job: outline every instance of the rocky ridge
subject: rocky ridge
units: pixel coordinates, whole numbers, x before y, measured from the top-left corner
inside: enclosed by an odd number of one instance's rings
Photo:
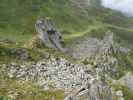
[[[114,97],[123,98],[120,100],[124,100],[123,94],[122,91],[113,91],[111,87],[107,84],[106,79],[107,79],[111,76],[116,76],[118,73],[118,63],[117,59],[113,56],[114,51],[115,53],[115,49],[113,46],[113,33],[109,32],[107,32],[103,40],[96,40],[95,38],[90,41],[90,37],[87,41],[87,45],[86,42],[86,38],[81,44],[80,46],[79,43],[76,47],[79,45],[80,49],[79,51],[75,51],[76,57],[80,57],[77,59],[82,59],[81,62],[77,63],[72,63],[72,62],[61,57],[55,57],[51,54],[49,58],[40,60],[41,61],[35,62],[28,62],[21,64],[22,65],[16,63],[6,64],[1,64],[0,67],[1,70],[6,71],[8,78],[12,79],[16,79],[20,81],[21,82],[30,81],[37,84],[45,90],[54,89],[59,89],[64,91],[66,95],[66,96],[65,100],[113,100]],[[81,52],[82,50],[87,51],[85,50],[86,48],[88,53]],[[74,50],[78,49],[74,47],[73,50]],[[94,53],[91,56],[90,53]],[[92,48],[94,47],[99,47],[97,48]],[[84,47],[85,44],[87,47]],[[87,56],[84,55],[86,54]]]
[[[66,95],[69,94],[71,94],[70,95],[68,95],[66,100],[71,100],[70,97],[73,98],[75,98],[77,100],[79,100],[74,97],[73,96],[69,96],[72,95],[74,91],[77,91],[76,94],[74,94],[80,96],[85,96],[85,98],[88,98],[88,96],[87,94],[91,95],[89,97],[92,98],[99,98],[98,92],[94,96],[93,92],[96,93],[99,86],[101,90],[101,94],[104,91],[109,91],[107,90],[111,91],[109,86],[105,83],[97,79],[95,72],[92,71],[92,69],[88,70],[91,66],[87,65],[86,66],[82,64],[73,64],[62,58],[63,59],[55,59],[53,58],[48,61],[42,61],[38,62],[35,64],[28,64],[19,65],[14,63],[7,65],[1,65],[1,68],[5,70],[7,70],[8,77],[11,79],[17,79],[21,81],[21,82],[30,81],[37,83],[40,86],[45,90],[48,90],[52,88],[55,89],[60,89],[65,91]],[[110,94],[108,95],[111,95],[111,93],[109,92]],[[76,90],[80,90],[78,91]],[[105,88],[107,89],[104,89]],[[92,92],[89,92],[90,91]]]
[[[75,59],[82,59],[94,57],[105,55],[105,56],[111,54],[112,52],[112,50],[111,50],[114,44],[113,41],[114,41],[113,38],[113,33],[109,31],[107,33],[106,31],[104,38],[102,40],[96,39],[98,38],[86,37],[81,39],[74,42],[71,47],[70,49],[71,53]]]

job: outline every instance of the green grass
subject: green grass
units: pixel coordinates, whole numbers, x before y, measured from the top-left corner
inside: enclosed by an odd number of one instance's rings
[[[113,90],[118,91],[122,90],[125,100],[132,100],[133,98],[133,91],[129,89],[127,89],[129,88],[120,84],[114,84],[113,86],[112,84]],[[119,100],[117,98],[113,100]]]
[[[69,36],[68,35],[64,38],[73,38],[78,37],[85,34],[94,28],[98,26],[99,28],[99,23],[97,26],[95,22],[103,23],[107,23],[113,25],[115,25],[121,27],[127,27],[132,24],[133,24],[133,21],[122,15],[121,13],[104,8],[98,5],[94,5],[97,1],[93,4],[87,7],[86,8],[85,1],[79,2],[81,1],[71,0],[27,0],[29,1],[23,0],[24,1],[18,0],[11,0],[13,1],[7,0],[1,0],[0,7],[0,38],[10,39],[11,40],[19,42],[25,42],[35,34],[36,34],[35,30],[34,25],[36,21],[39,17],[45,17],[47,16],[52,18],[55,23],[57,28],[62,32],[66,32],[66,34],[73,34]],[[94,36],[95,36],[99,35],[97,33],[96,35],[94,31]]]
[[[34,49],[27,49],[20,46],[22,45],[18,46],[20,45],[17,46],[16,44],[2,43],[0,43],[0,63],[5,63],[16,62],[20,63],[25,61],[21,61],[20,59],[17,59],[17,56],[20,56],[14,53],[13,52],[18,49],[25,49],[29,56],[30,57],[26,60],[29,61],[36,61],[42,58],[41,57],[40,55],[43,53],[38,50]]]
[[[59,90],[53,90],[45,91],[38,86],[30,82],[24,82],[24,83],[14,80],[8,79],[4,79],[6,80],[0,80],[0,97],[4,99],[2,100],[7,100],[7,99],[9,100],[10,99],[9,94],[18,94],[15,96],[16,100],[52,100],[53,97],[56,100],[62,100],[64,99],[64,95],[63,91]]]
[[[0,38],[4,39],[2,40],[7,39],[17,43],[18,42],[19,43],[23,43],[30,39],[31,39],[34,34],[25,34],[27,33],[23,34],[24,33],[18,34],[19,32],[19,30],[14,30],[10,29],[4,30],[5,29],[0,29]]]
[[[89,37],[93,37],[101,39],[104,37],[104,33],[108,30],[101,22],[95,22],[92,26],[88,26],[88,28],[86,30],[74,33],[64,34],[64,40],[65,44],[69,44],[68,45],[72,43],[73,41],[78,39],[81,38],[88,36]]]
[[[118,69],[119,76],[116,78],[118,79],[125,75],[128,71],[129,72],[133,73],[133,62],[131,60],[133,56],[133,55],[129,54],[131,55],[121,54],[123,53],[118,53],[117,55],[117,59],[119,64]],[[131,52],[132,54],[132,51]]]
[[[34,83],[29,81],[23,82],[19,80],[12,78],[14,79],[9,79],[9,77],[7,75],[8,71],[7,73],[7,70],[2,67],[0,67],[0,100],[12,100],[9,96],[10,94],[15,95],[15,100],[52,100],[53,97],[56,100],[63,100],[64,98],[64,91],[60,90],[57,90],[51,89],[47,91],[44,91],[43,88]]]

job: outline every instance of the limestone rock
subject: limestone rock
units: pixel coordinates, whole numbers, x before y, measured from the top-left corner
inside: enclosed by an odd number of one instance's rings
[[[74,58],[77,59],[83,59],[95,57],[99,55],[101,56],[108,55],[112,53],[112,51],[113,47],[112,49],[113,41],[113,33],[109,31],[107,32],[106,33],[103,40],[99,40],[96,38],[86,37],[80,40],[78,40],[72,44],[72,46],[70,48],[70,54],[73,55]]]
[[[96,38],[94,38],[86,37],[82,39],[77,41],[78,42],[73,43],[71,48],[70,49],[70,54],[73,55],[74,58],[78,60],[82,60],[84,64],[85,61],[85,64],[89,64],[94,67],[96,74],[97,72],[97,79],[99,79],[107,77],[109,75],[115,77],[117,75],[118,69],[118,62],[117,60],[113,55],[114,52],[113,33],[109,31],[107,32],[106,32],[104,37],[103,40],[99,40]]]
[[[79,87],[91,81],[91,80],[95,77],[85,71],[86,69],[83,64],[74,64],[69,62],[65,59],[64,58],[60,58],[56,59],[57,58],[50,57],[46,62],[45,59],[36,63],[31,64],[33,63],[27,64],[29,63],[25,63],[22,65],[16,64],[12,64],[6,65],[7,71],[8,69],[8,74],[9,78],[15,78],[26,81],[33,81],[46,89],[47,88],[51,88],[48,86],[51,86],[55,88],[65,90],[65,92],[69,92],[73,90],[74,88]]]
[[[49,18],[44,18],[46,19],[41,18],[43,19],[38,19],[35,25],[36,29],[37,33],[38,31],[39,37],[45,45],[47,47],[57,49],[63,52],[65,52],[65,50],[62,45],[61,42],[62,44],[63,39],[62,38],[62,34],[56,30],[52,22]]]
[[[39,85],[40,86],[45,90],[53,89],[64,90],[66,96],[65,100],[113,100],[113,98],[114,94],[121,99],[119,100],[125,100],[121,91],[117,91],[116,93],[112,94],[113,93],[111,87],[107,84],[105,80],[108,78],[108,75],[116,75],[117,73],[118,61],[113,55],[113,33],[109,32],[107,32],[103,40],[99,40],[95,38],[89,38],[87,37],[83,39],[83,41],[78,42],[71,48],[73,56],[79,59],[82,59],[87,58],[87,63],[85,64],[81,63],[83,62],[73,63],[66,59],[65,58],[52,56],[52,54],[43,53],[40,57],[44,58],[46,58],[36,62],[26,62],[22,64],[13,63],[0,65],[0,71],[7,70],[5,71],[7,74],[8,78],[12,79],[12,78],[23,82],[28,81],[30,81]],[[57,49],[62,48],[60,44],[58,44],[59,40],[57,39],[59,35],[57,34],[55,30],[55,34],[53,35],[52,36],[50,32],[50,36],[49,38],[49,33],[44,29],[48,29],[51,32],[51,26],[48,26],[48,28],[45,28],[47,24],[44,24],[46,20],[42,20],[39,22],[37,22],[38,31],[41,37],[39,38],[45,40],[43,41],[42,41],[45,45],[49,47],[49,43]],[[133,89],[133,79],[131,74],[127,74],[127,75],[121,78],[120,82],[127,86],[131,89]],[[28,58],[28,54],[25,49],[17,49],[12,52],[17,55],[18,59],[22,59],[25,60]],[[30,48],[35,46],[31,46],[36,42],[31,42]],[[56,43],[56,38],[58,41],[58,43]],[[36,40],[36,38],[32,40]],[[47,34],[44,33],[47,32]]]

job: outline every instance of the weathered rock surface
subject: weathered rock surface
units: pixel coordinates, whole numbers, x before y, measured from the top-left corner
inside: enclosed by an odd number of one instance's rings
[[[73,56],[75,59],[84,59],[88,58],[95,57],[98,55],[106,55],[113,52],[110,50],[112,49],[113,41],[113,33],[109,31],[108,32],[107,31],[103,40],[98,40],[97,38],[93,38],[89,37],[91,38],[86,37],[80,40],[78,40],[72,44],[71,49],[70,47],[70,52]]]
[[[61,42],[63,41],[62,36],[62,34],[56,30],[53,24],[49,18],[44,18],[46,19],[41,19],[37,20],[36,25],[35,23],[36,30],[39,34],[39,38],[42,40],[46,47],[57,49],[63,52],[65,52],[65,50],[62,45]]]
[[[97,75],[97,78],[101,78],[99,76],[106,76],[107,74],[112,76],[116,76],[118,71],[118,62],[116,58],[114,57],[113,56],[114,51],[115,53],[115,48],[113,46],[114,42],[113,44],[113,33],[109,31],[107,32],[106,33],[103,39],[104,40],[99,40],[95,38],[89,38],[85,37],[82,41],[77,41],[80,43],[76,44],[74,43],[72,46],[71,51],[72,51],[71,53],[75,59],[76,59],[87,62],[88,63],[92,66],[95,67],[96,72],[98,76]]]
[[[85,98],[81,100],[113,100],[112,97],[112,93],[110,87],[105,83],[97,79],[97,77],[96,73],[88,69],[92,65],[75,64],[71,63],[65,59],[61,58],[55,59],[53,57],[46,61],[43,60],[36,63],[26,63],[22,65],[21,65],[14,63],[7,65],[1,65],[0,67],[3,69],[7,70],[8,77],[12,79],[17,79],[21,81],[31,81],[38,84],[40,86],[45,90],[48,90],[52,88],[56,89],[60,89],[65,91],[66,95],[69,95],[64,99],[67,100],[80,100],[80,99],[81,98]]]
[[[101,81],[98,81],[95,80],[91,81],[91,83],[89,83],[72,92],[72,93],[65,98],[65,100],[113,100],[113,95],[110,87],[105,83]]]
[[[113,60],[109,63],[110,62],[103,62],[103,60],[99,61],[101,60],[94,62],[97,64],[93,65],[89,64],[87,65],[81,64],[83,63],[77,64],[71,63],[71,62],[63,58],[56,58],[52,56],[51,56],[46,59],[43,60],[36,63],[25,63],[21,65],[19,64],[14,63],[7,65],[1,65],[0,68],[7,70],[7,74],[9,78],[17,79],[21,81],[31,81],[38,84],[40,86],[45,90],[47,90],[51,89],[51,88],[64,90],[67,96],[66,96],[65,100],[90,100],[113,100],[113,95],[111,89],[103,80],[101,82],[102,75],[106,75],[105,70],[105,68],[107,72],[109,69],[105,67],[113,68],[115,65],[115,64]],[[96,68],[93,66],[97,65],[98,67]],[[102,63],[100,66],[100,62]],[[114,65],[110,65],[113,64],[114,64]],[[104,68],[103,66],[104,64]]]
[[[82,61],[78,63],[73,63],[61,57],[57,57],[47,54],[42,55],[44,59],[40,60],[42,61],[34,62],[24,63],[20,65],[15,63],[7,64],[0,65],[0,70],[6,70],[7,74],[10,79],[16,79],[23,82],[28,81],[30,81],[36,83],[40,86],[45,90],[54,89],[59,89],[64,90],[66,96],[65,100],[113,100],[115,95],[116,96],[120,98],[120,100],[124,100],[121,90],[115,93],[111,91],[113,91],[110,86],[106,83],[106,79],[110,76],[114,76],[118,74],[118,63],[117,59],[112,55],[115,51],[113,45],[113,33],[109,32],[107,32],[103,40],[99,40],[95,38],[88,38],[86,37],[81,43],[79,40],[79,43],[74,45],[72,49],[71,47],[72,53],[74,58],[81,59],[86,59],[87,63],[88,64],[84,64]],[[131,76],[128,75],[123,77],[120,81],[121,81],[130,88],[132,89],[132,81],[133,81]]]
[[[7,66],[4,66],[9,70],[8,74],[10,78],[17,78],[26,81],[34,81],[44,88],[45,89],[52,87],[65,90],[66,92],[71,91],[75,88],[81,86],[86,83],[90,80],[94,78],[93,76],[85,72],[85,70],[84,65],[72,64],[67,61],[68,60],[63,59],[57,60],[53,58],[47,62],[41,61],[35,64],[25,64],[20,66],[20,65],[15,64],[11,64]]]
[[[26,49],[18,48],[17,49],[13,49],[11,52],[15,57],[16,59],[23,60],[28,60],[30,56],[29,55],[28,51]]]

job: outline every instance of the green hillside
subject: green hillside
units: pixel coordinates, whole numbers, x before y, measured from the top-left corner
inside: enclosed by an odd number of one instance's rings
[[[37,19],[41,17],[51,17],[55,24],[58,29],[59,30],[64,34],[65,44],[71,44],[72,41],[80,37],[86,36],[86,35],[94,37],[102,38],[104,34],[107,30],[110,30],[114,32],[115,40],[119,43],[127,47],[133,48],[133,28],[132,30],[133,23],[133,19],[126,17],[119,12],[106,8],[102,7],[100,4],[99,0],[91,0],[89,3],[88,0],[35,0],[4,0],[0,0],[0,51],[3,55],[0,59],[4,60],[9,61],[8,56],[11,55],[9,51],[14,48],[18,47],[23,46],[23,44],[28,42],[37,34],[34,26]],[[33,58],[37,59],[38,57],[37,53],[33,53]],[[7,43],[6,45],[4,44]]]
[[[77,0],[28,0],[4,0],[0,0],[0,27],[0,37],[7,39],[10,39],[15,41],[22,42],[30,38],[36,33],[34,27],[34,25],[37,19],[41,17],[45,17],[47,16],[52,18],[56,25],[58,29],[64,33],[75,34],[78,32],[83,32],[89,28],[93,26],[95,27],[99,26],[98,23],[102,23],[103,24],[105,23],[121,27],[127,27],[133,24],[133,21],[124,16],[120,13],[112,10],[101,7],[98,3],[98,0],[94,0],[90,2],[89,4],[87,0],[81,0],[83,1]]]

